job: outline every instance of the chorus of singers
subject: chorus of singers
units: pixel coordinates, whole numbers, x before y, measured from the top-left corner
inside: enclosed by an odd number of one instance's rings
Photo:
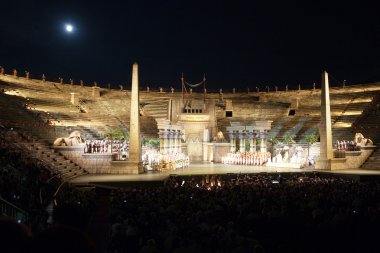
[[[127,151],[129,146],[126,140],[109,140],[105,139],[103,140],[89,140],[85,141],[84,152],[87,153],[112,153],[125,152]]]
[[[344,141],[346,140],[341,141],[337,140],[335,145],[335,149],[337,150],[352,151],[360,151],[361,149],[361,147],[357,145],[357,143],[353,141]]]
[[[222,157],[222,163],[228,164],[243,165],[250,165],[261,166],[268,162],[271,158],[271,156],[270,152],[252,152],[254,153],[248,152],[241,152],[243,153],[237,152],[239,153],[228,153],[227,156]]]

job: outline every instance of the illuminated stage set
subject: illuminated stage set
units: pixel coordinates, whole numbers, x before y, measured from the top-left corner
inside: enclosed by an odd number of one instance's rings
[[[26,144],[31,153],[35,152],[39,158],[51,164],[56,171],[64,170],[62,178],[69,180],[82,175],[107,174],[121,175],[134,174],[170,173],[201,174],[250,172],[305,171],[315,170],[330,171],[353,169],[359,170],[376,148],[371,141],[357,132],[354,140],[353,127],[363,110],[359,112],[350,94],[356,93],[356,98],[362,107],[370,106],[379,90],[378,85],[347,87],[330,90],[327,73],[323,71],[321,89],[317,90],[314,85],[312,90],[281,91],[245,92],[237,93],[235,88],[230,92],[207,92],[205,78],[197,84],[189,84],[182,75],[181,92],[176,92],[173,87],[166,93],[161,87],[158,92],[154,92],[148,87],[144,90],[139,89],[138,76],[138,66],[135,62],[132,71],[132,81],[131,90],[126,90],[121,86],[119,91],[99,87],[95,82],[93,87],[85,87],[82,81],[76,86],[71,79],[70,84],[47,82],[44,78],[40,80],[2,74],[1,79],[4,99],[12,99],[11,95],[24,98],[24,108],[48,123],[43,129],[29,129],[19,121],[17,129],[24,138],[33,140]],[[343,115],[350,115],[349,122],[340,121]],[[47,97],[46,101],[39,96],[39,90]],[[54,90],[46,91],[46,85],[51,85]],[[198,89],[203,92],[192,92]]]

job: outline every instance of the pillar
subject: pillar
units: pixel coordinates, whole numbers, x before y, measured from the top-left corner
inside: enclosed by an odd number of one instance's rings
[[[100,91],[99,87],[95,86],[93,86],[92,89],[92,97],[96,98],[99,97],[100,97]]]
[[[266,132],[260,132],[260,137],[261,141],[260,146],[260,152],[267,152],[266,142],[267,134]]]
[[[244,137],[245,133],[242,131],[240,132],[239,133],[239,143],[240,141],[239,150],[241,152],[245,152],[245,141]]]
[[[173,153],[177,153],[178,151],[178,137],[179,133],[175,130],[173,132]]]
[[[330,106],[329,89],[328,74],[325,70],[322,75],[322,79],[321,102],[321,118],[319,132],[320,130],[320,157],[323,159],[329,159],[333,158],[332,145],[332,138],[331,117]]]
[[[172,99],[169,99],[168,103],[167,118],[171,123],[172,120],[172,106],[173,102],[172,104]]]
[[[177,137],[176,141],[177,140],[176,144],[177,144],[176,152],[179,153],[181,153],[181,132],[179,129],[177,132]]]
[[[182,153],[182,140],[181,142],[183,134],[180,130],[178,137],[178,150],[177,148],[178,153]]]
[[[235,153],[235,134],[233,131],[228,133],[230,141],[230,153]]]
[[[160,129],[158,135],[159,135],[160,145],[160,153],[163,154],[164,154],[164,130],[162,129]]]
[[[71,95],[71,103],[74,105],[79,105],[79,93],[72,92],[70,93]]]
[[[169,130],[168,133],[168,152],[169,154],[173,153],[174,139],[174,134],[172,130]]]
[[[175,153],[175,148],[176,142],[175,137],[176,139],[176,132],[177,131],[173,130],[171,132],[171,153]]]
[[[256,143],[254,143],[254,139],[256,134],[253,132],[249,132],[248,135],[249,139],[249,143],[250,147],[249,152],[252,153],[256,151],[256,146],[255,148]]]
[[[325,70],[322,74],[321,93],[321,116],[319,129],[320,139],[320,157],[318,162],[317,160],[316,169],[331,169],[331,161],[329,161],[333,158],[332,143],[332,138],[331,117],[329,91],[328,73]]]
[[[129,157],[129,161],[138,164],[142,162],[141,157],[141,148],[140,125],[139,98],[138,75],[138,64],[134,62],[133,66],[132,77],[131,97],[130,116],[130,138]]]
[[[141,152],[141,147],[140,124],[140,113],[139,96],[138,73],[138,64],[134,62],[132,70],[132,77],[131,94],[130,101],[131,99],[130,110],[130,130],[129,151],[129,159],[126,161],[113,161],[111,162],[113,173],[124,174],[138,174],[144,172],[142,161]],[[93,87],[94,89],[99,87]]]
[[[166,129],[163,134],[163,154],[167,154],[169,149],[169,133]]]

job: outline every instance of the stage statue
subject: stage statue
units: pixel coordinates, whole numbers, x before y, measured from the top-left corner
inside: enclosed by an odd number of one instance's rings
[[[364,138],[364,136],[360,133],[356,133],[355,136],[355,140],[354,140],[357,144],[359,146],[372,146],[373,144],[372,140],[370,139]]]
[[[63,137],[58,138],[54,141],[53,146],[77,146],[85,142],[83,140],[81,137],[81,133],[78,131],[73,131],[67,138]]]
[[[220,131],[217,133],[216,142],[220,143],[218,142],[226,142],[225,138],[222,132],[223,131]]]

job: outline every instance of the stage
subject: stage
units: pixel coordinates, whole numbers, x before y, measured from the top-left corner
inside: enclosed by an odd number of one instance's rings
[[[181,169],[158,172],[149,172],[142,174],[93,174],[83,175],[73,179],[69,183],[76,185],[88,185],[108,187],[122,187],[126,185],[152,185],[161,184],[171,176],[191,176],[212,175],[235,174],[255,174],[259,173],[276,174],[294,174],[298,173],[302,174],[317,173],[324,176],[333,175],[344,177],[359,178],[366,178],[371,177],[380,179],[380,170],[366,170],[356,169],[329,171],[324,171],[316,170],[312,167],[309,167],[300,169],[263,166],[254,166],[232,165],[217,163],[192,163],[189,167]]]

